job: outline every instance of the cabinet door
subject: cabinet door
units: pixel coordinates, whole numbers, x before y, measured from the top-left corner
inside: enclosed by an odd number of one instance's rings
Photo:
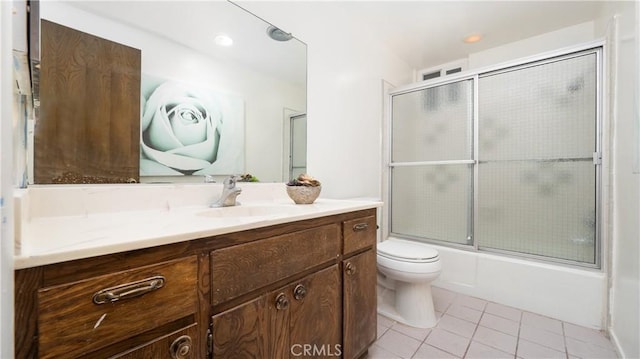
[[[268,323],[266,316],[267,312],[265,307],[267,295],[264,295],[258,298],[234,308],[216,315],[212,317],[213,332],[213,357],[217,359],[220,358],[230,358],[234,359],[247,358],[267,358],[271,356],[267,355],[268,345],[268,337],[274,334],[267,332]]]
[[[292,300],[290,322],[289,357],[293,358],[308,354],[316,358],[339,357],[342,351],[341,328],[341,313],[342,309],[341,286],[341,277],[338,263],[328,268],[308,276],[299,281],[293,283],[290,287]]]
[[[111,357],[111,359],[147,359],[151,358],[158,359],[197,359],[197,349],[199,344],[198,340],[198,335],[197,324],[159,339],[149,344],[119,355]]]
[[[338,357],[342,354],[341,341],[341,313],[342,309],[341,286],[341,277],[338,263],[330,267],[312,274],[290,284],[237,307],[213,316],[213,350],[214,358],[271,358],[276,359],[293,358],[310,355],[315,358]]]
[[[377,279],[375,250],[369,250],[343,261],[343,279],[344,283],[343,302],[343,331],[343,354],[345,359],[351,359],[356,358],[366,351],[376,338],[377,306],[376,283]]]

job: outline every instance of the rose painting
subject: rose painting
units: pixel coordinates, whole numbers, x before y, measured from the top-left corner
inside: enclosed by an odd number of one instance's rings
[[[146,176],[227,174],[242,173],[244,169],[244,104],[242,99],[174,81],[143,75],[142,82],[141,145],[140,176]]]

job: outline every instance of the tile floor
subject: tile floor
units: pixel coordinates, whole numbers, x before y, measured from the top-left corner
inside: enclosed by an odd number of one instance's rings
[[[483,358],[497,359],[502,358],[535,359],[547,358],[580,359],[592,358],[602,359],[617,358],[614,348],[610,342],[601,332],[487,301],[434,287],[433,294],[436,313],[440,318],[436,327],[429,329],[419,329],[403,325],[378,314],[378,339],[370,348],[367,358],[373,359],[414,358]]]

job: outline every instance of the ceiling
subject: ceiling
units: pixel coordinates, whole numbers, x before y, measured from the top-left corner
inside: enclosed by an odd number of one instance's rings
[[[562,28],[593,20],[598,18],[605,1],[429,1],[341,1],[334,3],[343,9],[349,17],[356,19],[373,35],[381,40],[397,55],[415,69],[423,69],[466,57],[471,53],[480,51]],[[480,34],[484,37],[479,43],[465,44],[462,40],[470,34]]]
[[[457,1],[453,0],[373,1],[342,0],[317,2],[341,12],[351,24],[355,23],[384,44],[395,54],[416,70],[427,68],[466,57],[470,54],[522,39],[593,20],[598,18],[605,1]],[[296,75],[289,80],[305,79],[306,47],[298,42],[277,43],[266,37],[265,32],[267,24],[255,17],[235,14],[243,10],[225,1],[202,1],[71,1],[70,4],[140,27],[145,28],[215,57],[225,56],[232,60],[282,76]],[[219,32],[231,33],[237,41],[231,49],[222,49],[212,45],[212,36]],[[471,34],[482,34],[483,40],[473,44],[466,44],[461,40]],[[188,20],[186,25],[183,21],[174,21],[175,17]],[[151,17],[149,10],[151,4],[153,9]],[[304,0],[298,4],[304,6]]]
[[[101,0],[83,1],[60,1],[83,10],[156,35],[210,56],[220,62],[242,66],[279,78],[299,86],[306,86],[306,45],[295,38],[284,42],[272,40],[267,34],[268,23],[230,2],[209,0],[201,1],[183,0],[177,1]],[[233,38],[233,45],[229,47],[221,47],[214,44],[214,37],[219,34],[224,34]]]

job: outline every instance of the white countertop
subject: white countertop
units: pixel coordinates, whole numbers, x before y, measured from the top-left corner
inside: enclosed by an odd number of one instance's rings
[[[50,194],[32,196],[29,204],[21,203],[22,218],[17,221],[17,237],[15,261],[15,268],[19,269],[108,254],[146,248],[290,222],[379,207],[382,202],[363,200],[336,200],[319,198],[315,203],[307,205],[296,205],[289,198],[280,196],[281,184],[275,191],[276,195],[268,198],[257,196],[241,201],[240,207],[208,208],[209,199],[201,203],[173,206],[167,202],[161,207],[141,208],[133,206],[137,210],[124,210],[117,212],[88,209],[86,202],[82,211],[55,211]],[[42,213],[45,202],[52,207],[51,213]],[[75,199],[65,192],[65,198],[75,201],[87,201],[87,199]],[[101,189],[101,198],[105,197],[105,190]]]

